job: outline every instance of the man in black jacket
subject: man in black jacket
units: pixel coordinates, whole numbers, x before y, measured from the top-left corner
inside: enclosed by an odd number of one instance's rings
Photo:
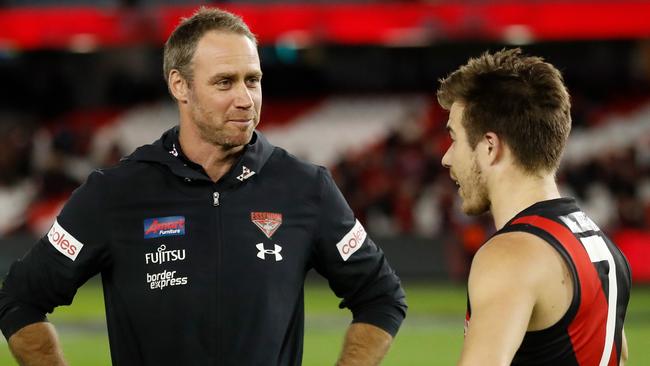
[[[70,304],[77,288],[95,274],[102,273],[112,360],[115,365],[301,365],[304,320],[303,287],[306,272],[313,267],[327,279],[335,294],[343,299],[340,306],[350,308],[353,316],[339,360],[339,365],[375,365],[380,362],[405,316],[406,306],[398,278],[349,208],[326,169],[303,162],[271,144],[256,129],[261,112],[261,73],[255,38],[240,18],[220,10],[203,8],[176,28],[165,45],[164,70],[169,89],[179,107],[181,125],[168,131],[155,143],[141,147],[117,166],[92,173],[84,185],[74,193],[45,237],[21,260],[14,263],[0,292],[0,326],[18,362],[33,365],[63,365],[64,361],[53,329],[43,315],[61,304]]]

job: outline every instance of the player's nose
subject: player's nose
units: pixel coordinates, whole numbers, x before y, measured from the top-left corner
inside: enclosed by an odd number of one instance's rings
[[[452,168],[451,167],[450,154],[448,149],[443,156],[441,160],[441,162],[442,166],[448,169]]]

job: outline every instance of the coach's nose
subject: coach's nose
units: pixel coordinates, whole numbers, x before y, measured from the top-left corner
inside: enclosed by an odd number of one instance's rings
[[[235,107],[242,109],[248,109],[252,108],[254,104],[253,97],[251,93],[246,84],[243,82],[238,84],[238,85],[234,102]]]

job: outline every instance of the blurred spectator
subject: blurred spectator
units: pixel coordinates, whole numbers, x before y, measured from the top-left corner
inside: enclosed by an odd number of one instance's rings
[[[30,233],[39,236],[47,231],[62,206],[67,200],[72,192],[82,181],[81,174],[91,169],[86,160],[75,154],[80,151],[78,145],[84,141],[68,129],[63,128],[51,135],[47,130],[42,130],[36,135],[39,148],[34,160],[37,171],[34,177],[35,184],[37,192],[33,201],[26,212],[26,227]]]
[[[25,211],[35,195],[35,188],[30,175],[30,160],[33,130],[33,125],[26,116],[10,113],[2,113],[0,117],[0,146],[2,146],[2,153],[0,153],[0,238],[22,227],[24,223]]]

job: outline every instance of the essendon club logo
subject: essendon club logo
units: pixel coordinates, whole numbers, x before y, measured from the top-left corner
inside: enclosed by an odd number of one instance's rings
[[[170,236],[180,236],[185,235],[185,220],[184,216],[172,216],[168,217],[154,218],[144,220],[144,238],[146,239]]]
[[[266,212],[251,212],[251,219],[254,224],[270,239],[282,223],[282,214],[278,213]]]

